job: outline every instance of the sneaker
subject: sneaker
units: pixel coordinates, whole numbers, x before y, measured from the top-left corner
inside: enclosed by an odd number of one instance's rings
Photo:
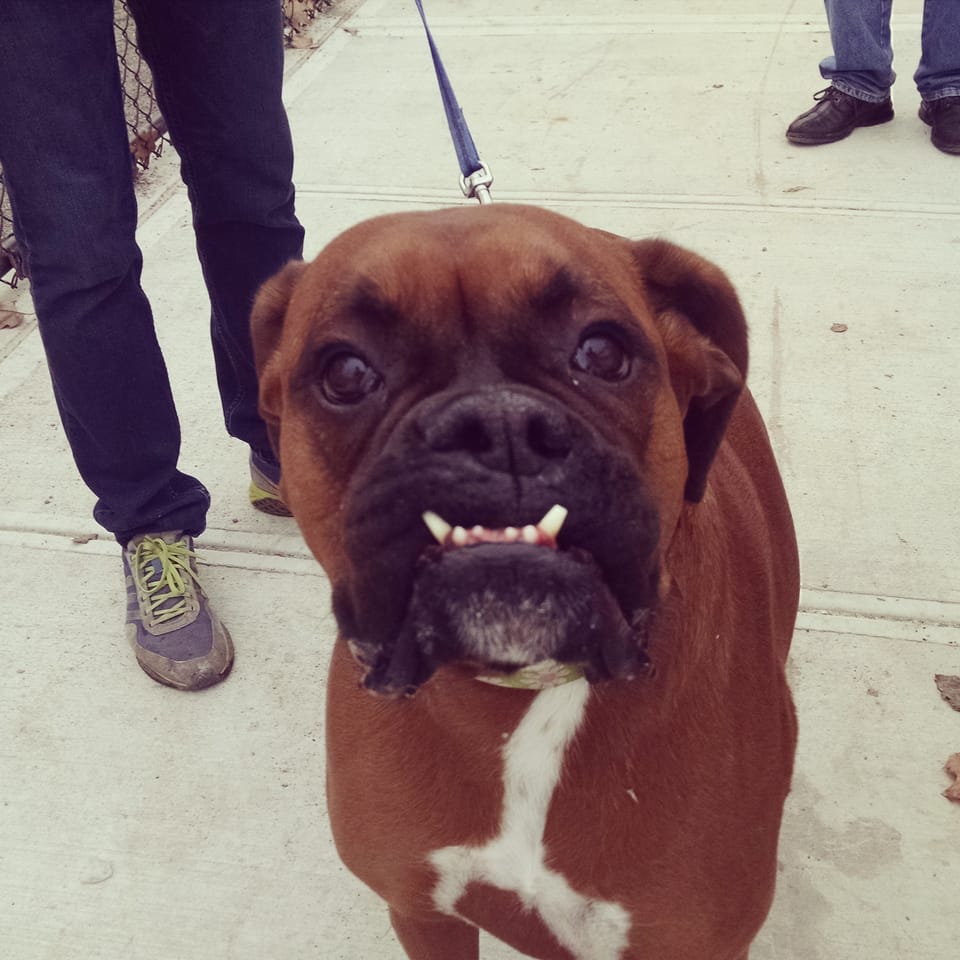
[[[786,136],[790,142],[800,145],[816,145],[834,142],[847,137],[855,128],[875,125],[891,121],[894,116],[892,101],[889,97],[879,102],[869,102],[849,95],[832,86],[813,94],[817,105],[796,118],[787,129]]]
[[[199,582],[192,537],[178,532],[139,535],[124,548],[123,557],[127,596],[127,636],[144,671],[156,681],[181,690],[196,690],[213,685],[224,678],[232,666],[234,651],[229,633],[212,612]]]
[[[280,475],[280,466],[275,460],[251,449],[249,464],[251,479],[249,490],[249,498],[253,507],[265,513],[275,516],[290,517],[292,514],[282,498],[279,487]]]
[[[921,101],[919,116],[921,120],[932,127],[931,138],[933,145],[944,152],[955,155],[960,154],[960,96],[948,96],[937,99]]]

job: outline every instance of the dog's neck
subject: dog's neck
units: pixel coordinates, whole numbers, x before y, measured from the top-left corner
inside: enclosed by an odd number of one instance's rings
[[[583,677],[583,672],[580,667],[551,660],[545,660],[516,670],[508,674],[491,674],[479,675],[475,678],[482,682],[501,687],[529,690],[542,690],[561,686]]]

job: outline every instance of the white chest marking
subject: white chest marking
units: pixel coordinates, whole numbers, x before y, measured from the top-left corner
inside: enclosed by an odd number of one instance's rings
[[[550,802],[560,777],[566,750],[581,724],[590,690],[587,680],[581,679],[539,693],[504,747],[504,798],[499,834],[482,847],[452,846],[435,851],[429,859],[440,875],[432,897],[438,910],[456,916],[456,905],[471,882],[482,882],[516,894],[527,909],[535,910],[557,941],[579,960],[619,960],[627,945],[630,916],[619,904],[591,899],[575,892],[563,876],[546,865],[543,839]]]

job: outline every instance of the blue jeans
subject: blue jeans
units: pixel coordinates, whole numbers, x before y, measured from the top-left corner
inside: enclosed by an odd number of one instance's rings
[[[15,232],[25,256],[38,322],[60,415],[81,476],[98,498],[93,516],[123,544],[142,531],[182,530],[195,535],[204,530],[210,495],[199,480],[178,470],[180,427],[149,304],[140,285],[142,257],[135,240],[137,212],[113,29],[113,0],[0,0],[0,161],[13,208]],[[152,69],[156,94],[176,149],[192,207],[197,249],[211,303],[211,330],[219,389],[227,431],[260,452],[271,449],[257,407],[258,391],[249,326],[249,309],[259,285],[288,261],[302,255],[303,231],[294,213],[291,136],[281,97],[283,54],[281,10],[277,0],[234,0],[225,5],[189,0],[130,0],[142,51]]]
[[[879,102],[886,99],[895,80],[890,30],[892,0],[824,0],[834,54],[820,62],[820,73],[842,92],[868,102]],[[960,96],[960,0],[924,0],[920,62],[913,79],[923,100],[933,100],[948,96]]]

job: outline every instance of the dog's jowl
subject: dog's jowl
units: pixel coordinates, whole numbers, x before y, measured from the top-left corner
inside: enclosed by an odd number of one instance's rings
[[[533,207],[497,205],[377,218],[341,234],[310,264],[292,264],[264,287],[254,308],[253,333],[261,381],[261,406],[283,466],[283,494],[332,585],[339,633],[327,688],[328,805],[337,848],[346,865],[387,902],[396,934],[413,960],[477,959],[480,929],[542,960],[744,960],[772,901],[781,810],[789,785],[797,731],[784,668],[798,602],[798,568],[792,520],[765,429],[747,388],[747,327],[734,289],[719,268],[665,241],[630,241]]]

